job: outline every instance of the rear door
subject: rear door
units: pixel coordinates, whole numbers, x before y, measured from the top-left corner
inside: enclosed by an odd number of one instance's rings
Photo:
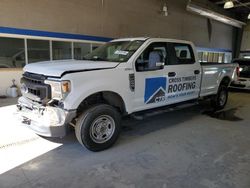
[[[201,67],[199,63],[200,62],[196,62],[195,54],[194,54],[192,46],[190,44],[182,43],[171,43],[169,42],[167,46],[168,50],[168,54],[170,54],[169,59],[165,68],[166,72],[168,78],[166,95],[167,95],[166,99],[166,103],[169,104],[176,103],[189,100],[198,98],[199,97],[201,78]]]

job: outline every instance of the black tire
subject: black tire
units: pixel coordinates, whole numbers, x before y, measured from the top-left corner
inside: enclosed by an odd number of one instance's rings
[[[215,111],[216,110],[220,110],[224,108],[227,103],[228,97],[228,87],[224,85],[221,85],[218,90],[218,92],[215,97],[211,100],[211,104]]]
[[[111,147],[116,141],[118,138],[120,132],[121,122],[120,124],[121,118],[120,113],[113,107],[109,105],[104,104],[100,104],[89,108],[81,114],[76,123],[75,132],[77,138],[79,142],[87,148],[92,151],[101,151]],[[100,135],[101,138],[96,138]],[[103,136],[102,132],[105,132]]]

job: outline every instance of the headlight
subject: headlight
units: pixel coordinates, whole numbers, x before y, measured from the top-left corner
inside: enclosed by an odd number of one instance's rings
[[[51,86],[51,91],[52,99],[56,99],[60,100],[65,98],[70,92],[71,90],[71,86],[70,81],[59,81],[45,80],[45,84],[47,84]]]

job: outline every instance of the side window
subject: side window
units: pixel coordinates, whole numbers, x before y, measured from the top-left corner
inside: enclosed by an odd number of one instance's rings
[[[171,61],[169,63],[170,65],[187,64],[191,64],[195,63],[195,60],[192,48],[189,44],[171,43],[169,43],[168,46],[168,48],[170,52],[172,57],[171,56]]]
[[[149,71],[162,69],[166,63],[168,59],[167,60],[167,56],[166,43],[162,42],[158,42],[154,43],[151,43],[142,53],[136,61],[136,70],[139,71]],[[159,63],[163,64],[162,65],[160,68]]]

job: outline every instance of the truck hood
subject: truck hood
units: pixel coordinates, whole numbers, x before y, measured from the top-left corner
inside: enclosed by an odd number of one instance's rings
[[[107,69],[113,68],[117,66],[119,63],[113,62],[97,61],[77,60],[56,60],[54,61],[47,61],[29,64],[24,67],[24,72],[28,72],[32,73],[41,74],[47,76],[61,77],[64,73],[69,72],[77,72],[94,70]]]

